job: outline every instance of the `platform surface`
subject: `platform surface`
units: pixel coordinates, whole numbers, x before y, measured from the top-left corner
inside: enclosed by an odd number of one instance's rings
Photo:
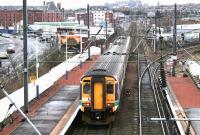
[[[187,116],[189,118],[196,118],[200,119],[200,91],[189,77],[168,77],[167,79],[176,97]],[[192,126],[196,134],[200,134],[200,121],[191,121]]]
[[[69,85],[61,88],[61,90],[54,96],[49,99],[47,103],[46,103],[36,112],[36,116],[29,118],[38,129],[41,133],[41,134],[46,135],[50,134],[50,133],[66,112],[70,106],[76,99],[79,95],[79,86],[77,85]],[[25,122],[15,130],[12,134],[13,135],[35,135],[37,134],[30,125],[26,122]]]

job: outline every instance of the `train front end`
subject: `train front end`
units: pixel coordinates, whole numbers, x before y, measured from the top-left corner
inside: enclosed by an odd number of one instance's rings
[[[80,94],[81,92],[80,98],[80,102],[82,114],[82,120],[89,124],[108,124],[113,121],[114,121],[114,113],[118,107],[119,103],[118,96],[118,86],[117,82],[115,78],[111,76],[107,76],[103,75],[105,76],[86,76],[82,78],[81,83]]]

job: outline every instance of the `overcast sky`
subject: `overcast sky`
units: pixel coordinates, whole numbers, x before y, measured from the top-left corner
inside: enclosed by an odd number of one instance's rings
[[[82,7],[86,7],[88,3],[91,5],[104,5],[105,2],[110,3],[112,3],[120,0],[52,0],[56,2],[54,3],[60,2],[62,3],[62,7],[67,8],[67,9],[72,8],[72,9]],[[158,1],[159,1],[160,5],[173,4],[176,2],[178,4],[189,3],[200,3],[200,1],[199,0],[142,0],[143,3],[148,3],[150,5],[156,5]],[[0,6],[9,5],[22,5],[22,0],[0,0]],[[41,5],[43,4],[43,0],[27,0],[28,5]],[[45,0],[48,1],[53,1],[51,0]],[[123,1],[128,1],[126,0],[125,0]]]

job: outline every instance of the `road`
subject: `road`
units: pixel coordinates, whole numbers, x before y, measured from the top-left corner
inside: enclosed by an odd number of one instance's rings
[[[15,48],[15,53],[10,55],[13,62],[15,63],[16,67],[21,67],[23,64],[23,40],[22,40],[19,38],[2,38],[1,36],[0,40],[2,44],[7,44],[9,47],[9,44],[13,44]],[[36,52],[36,39],[34,38],[28,38],[28,50],[27,48],[28,54],[28,58],[29,60],[34,59],[36,55],[35,56]],[[45,49],[49,48],[49,44],[47,43],[43,43],[37,42],[38,50],[38,55],[41,55]],[[4,60],[2,60],[2,67],[5,68],[11,67],[11,61],[8,59]],[[6,47],[5,45],[2,47],[0,47],[0,51],[3,52],[1,51],[6,51]]]

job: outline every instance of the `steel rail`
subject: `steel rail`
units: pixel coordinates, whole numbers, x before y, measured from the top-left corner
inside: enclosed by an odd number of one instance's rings
[[[162,104],[160,94],[159,96],[158,90],[162,91],[160,90],[162,90],[161,87],[160,87],[156,85],[155,84],[154,82],[154,84],[156,89],[156,92],[158,96],[159,103]],[[156,75],[156,71],[157,72],[159,67],[161,66],[159,64],[154,71],[153,73],[153,77],[154,77],[156,82],[158,82],[156,84],[158,83],[159,85],[159,81]],[[169,129],[168,123],[167,125],[165,122],[165,124],[167,128],[168,134],[170,134]],[[164,116],[165,117],[164,111],[162,106],[161,108],[163,117]],[[163,97],[163,94],[162,95]]]
[[[158,100],[159,94],[157,98],[155,87],[155,80],[153,72],[150,66],[148,69],[149,76],[150,78],[150,82],[152,89],[154,97],[154,99],[156,106],[158,115],[161,119],[162,115],[161,117],[161,112],[158,104]],[[161,122],[161,126],[163,134],[164,135],[165,135],[165,132],[162,120]],[[155,69],[156,72],[157,70],[160,65],[158,65]],[[147,57],[145,57],[147,64],[149,63],[147,59]],[[147,56],[146,53],[146,51],[144,51],[145,56]]]
[[[156,78],[156,74],[155,73],[160,65],[157,65],[154,71],[152,71],[150,67],[149,71],[150,69],[150,73],[152,77],[152,82],[151,80],[152,83],[150,84],[154,87],[152,87],[154,95],[155,100],[158,113],[160,119],[161,118],[162,118],[161,112],[159,107],[158,102],[158,100],[161,105],[160,97],[158,93],[157,92],[158,89],[157,88],[155,85],[156,81],[157,82]],[[163,123],[161,120],[161,125],[163,132],[164,135],[165,135],[165,131],[164,128]],[[162,111],[163,113],[163,108]]]
[[[139,78],[139,89],[138,87],[139,95],[139,118],[140,116],[139,120],[140,134],[141,135],[142,135],[142,127],[141,120],[142,122],[141,117],[141,102],[140,98],[141,92],[140,94],[141,90],[141,87],[142,83],[141,83],[144,76],[144,75],[148,69],[150,67],[156,62],[157,62],[162,59],[168,56],[169,56],[169,54],[165,54],[164,56],[158,58],[152,62],[149,63]]]

